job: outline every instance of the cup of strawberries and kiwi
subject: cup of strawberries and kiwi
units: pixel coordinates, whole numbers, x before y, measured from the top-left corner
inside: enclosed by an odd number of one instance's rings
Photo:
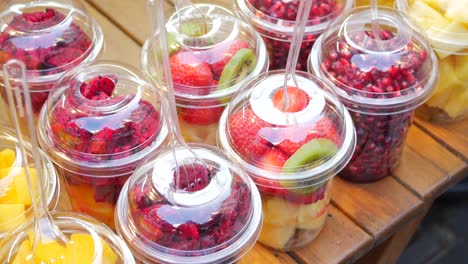
[[[216,144],[216,133],[221,114],[233,95],[243,83],[268,69],[268,58],[265,45],[262,39],[249,25],[233,16],[229,11],[221,7],[209,4],[196,4],[197,8],[202,12],[195,12],[191,9],[183,8],[169,18],[166,24],[166,36],[168,44],[172,77],[175,92],[179,124],[184,139],[189,142]],[[153,47],[153,39],[148,39],[142,51],[142,67],[152,76],[157,76],[157,60],[161,60],[160,52],[157,47]]]
[[[408,15],[418,27],[422,27],[426,32],[429,40],[438,58],[440,79],[435,91],[431,97],[427,102],[417,109],[416,115],[424,119],[436,123],[441,123],[452,122],[462,120],[468,116],[468,15],[466,11],[468,7],[468,1],[464,0],[408,0],[400,0],[396,1],[396,8]]]
[[[379,19],[373,20],[374,14],[370,7],[361,7],[346,13],[332,24],[328,30],[319,38],[311,53],[309,60],[309,69],[332,86],[350,112],[356,128],[357,143],[353,158],[340,175],[345,179],[358,182],[376,181],[392,174],[401,157],[406,136],[412,123],[415,109],[426,101],[433,92],[438,80],[437,59],[422,29],[416,30],[410,26],[408,17],[394,9],[382,7],[378,9]]]
[[[93,61],[97,58],[103,48],[104,43],[102,30],[98,23],[86,13],[82,5],[74,1],[7,1],[1,4],[0,21],[0,67],[10,59],[17,59],[23,61],[27,69],[26,76],[31,92],[31,100],[35,121],[37,122],[40,110],[45,102],[53,85],[64,72],[77,66],[82,63]],[[2,74],[0,70],[0,93],[7,106],[6,94],[3,87]],[[21,129],[27,131],[27,118],[20,118]]]
[[[40,116],[39,141],[42,147],[52,159],[58,172],[64,180],[73,210],[91,215],[109,226],[114,228],[114,207],[122,187],[137,165],[144,157],[153,152],[166,142],[168,134],[159,89],[140,71],[130,66],[106,61],[81,65],[66,73],[54,86]]]
[[[292,250],[307,245],[319,234],[327,217],[327,210],[330,199],[331,179],[348,163],[355,148],[355,132],[351,117],[331,88],[321,80],[305,72],[296,72],[294,81],[290,78],[284,88],[285,70],[277,70],[258,76],[244,85],[223,113],[220,123],[218,134],[219,145],[244,166],[247,172],[260,190],[264,217],[262,231],[259,238],[260,243],[275,249],[284,250]]]

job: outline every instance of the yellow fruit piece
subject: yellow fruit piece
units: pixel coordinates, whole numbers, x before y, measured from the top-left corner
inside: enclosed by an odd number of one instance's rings
[[[275,196],[270,196],[264,198],[262,202],[264,218],[264,223],[275,225],[288,226],[295,226],[297,218],[299,205],[297,205],[290,203],[283,199]]]
[[[468,87],[456,87],[450,96],[449,101],[448,99],[447,104],[444,108],[444,109],[451,118],[456,118],[464,114],[468,111]]]
[[[450,0],[424,0],[422,1],[429,5],[433,8],[438,10],[439,12],[444,13],[447,8],[449,4]]]
[[[440,30],[434,31],[431,35],[430,33],[431,38],[436,40],[443,41],[450,40],[453,36],[454,33],[460,36],[461,39],[463,37],[468,38],[468,29],[462,24],[454,21],[444,27],[440,27],[439,26]],[[445,43],[442,50],[438,49],[436,52],[439,58],[443,59],[450,55],[454,54],[459,51],[465,48],[464,46],[456,45],[452,45]],[[468,42],[468,39],[466,39],[463,41]]]
[[[264,222],[259,238],[259,241],[265,245],[269,246],[276,249],[281,249],[285,247],[288,242],[294,235],[296,230],[295,226],[281,226],[269,224]]]
[[[34,264],[32,253],[31,254],[32,249],[29,240],[26,240],[22,242],[19,248],[13,261],[13,264]]]
[[[462,81],[466,83],[467,81],[468,83],[468,55],[457,55],[459,56],[454,56],[454,70],[457,77]]]
[[[448,26],[450,22],[440,13],[436,10],[421,0],[419,0],[414,2],[409,8],[408,11],[409,16],[416,19],[419,25],[425,29],[436,28],[443,28]]]
[[[26,174],[24,168],[14,167],[15,168],[0,169],[0,176],[4,176],[2,180],[6,180],[8,178],[11,183],[6,189],[0,191],[0,203],[21,203],[28,206],[32,205],[31,201],[30,194],[27,182]],[[29,168],[28,172],[29,171],[31,178],[34,193],[38,194],[37,187],[37,171],[33,168]]]
[[[0,152],[0,169],[7,168],[9,168],[13,166],[15,159],[15,152],[11,149],[4,149],[4,150]],[[1,175],[0,177],[1,179]]]
[[[93,237],[87,234],[72,234],[70,240],[67,244],[67,250],[66,248],[67,256],[67,260],[69,264],[73,264],[75,263],[79,264],[84,263],[92,263],[94,255],[95,247]],[[115,253],[105,241],[101,240],[102,244],[102,259],[100,263],[107,264],[112,264],[117,263],[118,257]]]
[[[463,82],[459,80],[456,74],[455,75],[453,56],[451,56],[439,61],[439,82],[437,88],[432,96],[427,102],[428,105],[434,107],[443,108],[446,104],[449,98],[453,88],[459,86],[463,85]]]
[[[449,1],[448,7],[446,8],[445,15],[447,18],[457,22],[468,24],[468,0],[455,0],[457,1],[451,0],[453,1]]]
[[[327,215],[327,204],[325,199],[318,201],[318,202],[306,205],[302,205],[299,207],[297,220],[297,228],[302,229],[307,229],[311,230],[318,229],[322,227],[326,219]]]
[[[66,250],[65,246],[64,246],[59,243],[55,241],[48,243],[38,243],[36,249],[35,262],[38,263],[67,263],[66,252]]]
[[[25,212],[25,208],[24,204],[0,204],[0,232],[4,232],[8,230],[16,227],[22,223],[26,221]]]

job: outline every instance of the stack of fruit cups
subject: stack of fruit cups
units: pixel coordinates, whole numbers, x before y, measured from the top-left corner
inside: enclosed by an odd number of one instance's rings
[[[262,219],[260,194],[252,181],[238,163],[233,163],[226,155],[218,149],[209,145],[192,143],[188,147],[166,148],[145,161],[135,172],[125,185],[118,201],[116,212],[116,226],[119,233],[130,246],[136,258],[144,263],[233,263],[243,256],[255,243],[260,231]],[[196,160],[194,154],[198,156],[204,164]]]
[[[155,88],[147,78],[132,67],[108,62],[97,62],[95,63],[82,65],[66,73],[53,87],[50,96],[40,114],[39,141],[56,166],[57,170],[64,180],[74,210],[91,215],[109,226],[114,228],[114,209],[120,190],[139,162],[146,156],[155,151],[167,140],[167,129],[164,117],[165,113],[161,106],[159,88]]]
[[[238,15],[247,21],[249,21],[262,36],[266,44],[269,53],[270,63],[270,70],[284,69],[286,65],[286,60],[294,33],[294,26],[299,6],[300,0],[280,0],[276,1],[256,0],[235,0],[235,8]],[[306,26],[298,62],[296,68],[305,71],[307,68],[307,59],[311,49],[316,40],[320,35],[329,25],[330,21],[338,17],[345,10],[351,9],[355,1],[351,0],[318,0],[313,2],[308,21]]]
[[[439,59],[439,67],[440,81],[433,96],[421,107],[416,111],[417,115],[432,122],[448,122],[460,120],[468,116],[468,15],[467,11],[468,5],[468,0],[397,0],[397,8],[415,20],[416,24],[425,29],[429,39]]]
[[[373,20],[374,15],[369,6],[352,10],[338,20],[321,36],[311,51],[309,69],[332,85],[342,101],[351,113],[356,128],[357,144],[352,160],[339,176],[352,181],[363,182],[375,181],[391,174],[398,163],[401,156],[406,135],[412,123],[415,108],[425,102],[433,92],[438,79],[437,59],[421,30],[414,29],[409,26],[407,17],[393,9],[382,7],[378,9],[379,20]]]
[[[8,231],[14,229],[33,217],[33,212],[32,203],[24,169],[21,164],[22,156],[18,149],[18,142],[15,136],[15,132],[3,125],[0,125],[0,240],[6,235]],[[43,152],[39,152],[43,166],[42,171],[46,199],[49,209],[54,209],[58,200],[59,192],[59,188],[56,173],[51,162]],[[32,178],[32,182],[36,187],[37,179],[36,168],[28,168]],[[30,145],[25,146],[31,161],[32,154]],[[38,190],[33,190],[34,194],[38,195]]]
[[[178,119],[183,137],[188,142],[205,143],[215,145],[219,119],[225,107],[229,102],[234,94],[244,82],[267,70],[268,66],[268,57],[264,42],[252,27],[236,18],[227,10],[218,6],[206,4],[196,4],[201,13],[193,11],[193,7],[183,8],[169,18],[166,27],[171,68],[172,75],[178,109]],[[142,51],[142,67],[152,76],[156,76],[156,68],[158,63],[155,58],[154,50],[150,48],[154,39],[150,39],[145,44]]]
[[[283,107],[285,96],[283,86],[285,75],[284,70],[276,70],[259,76],[245,85],[234,98],[221,117],[219,132],[219,144],[231,155],[243,165],[260,190],[264,217],[263,226],[259,241],[265,245],[279,250],[290,250],[306,245],[318,235],[325,222],[330,195],[331,178],[345,166],[351,157],[355,146],[355,134],[351,117],[334,93],[325,83],[305,72],[296,72],[297,86],[290,79],[287,84],[288,96],[288,107]]]
[[[0,5],[2,10],[0,14],[0,66],[13,58],[23,61],[27,69],[27,78],[31,91],[31,99],[36,122],[40,111],[49,94],[51,88],[64,72],[84,62],[94,61],[103,48],[103,32],[95,20],[88,16],[80,4],[72,0],[36,1],[12,0]],[[22,118],[20,122],[23,131],[27,131],[26,119]],[[6,103],[6,98],[2,87],[2,95]],[[0,72],[0,79],[4,76]]]
[[[120,264],[134,264],[135,260],[126,244],[106,226],[92,218],[81,214],[68,212],[52,212],[51,214],[56,224],[67,238],[66,244],[62,244],[57,241],[45,242],[35,241],[34,223],[32,220],[25,223],[16,230],[9,233],[7,238],[0,242],[0,262],[6,264],[11,263],[15,264],[20,263],[93,263]]]

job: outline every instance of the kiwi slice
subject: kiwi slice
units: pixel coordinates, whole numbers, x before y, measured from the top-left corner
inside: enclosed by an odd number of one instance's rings
[[[318,138],[310,141],[302,146],[287,160],[283,166],[282,173],[293,173],[298,171],[298,169],[311,163],[327,157],[335,155],[337,153],[338,149],[334,142],[328,139],[324,138]],[[280,184],[286,188],[294,188],[290,191],[300,194],[309,194],[320,188],[323,184],[312,186],[308,188],[301,188],[294,183],[286,182],[280,182]]]
[[[248,48],[240,49],[233,55],[225,66],[221,74],[218,84],[217,89],[220,90],[227,88],[230,84],[230,82],[236,79],[239,80],[243,80],[252,72],[256,65],[257,59],[253,50]]]
[[[206,34],[206,25],[201,24],[203,23],[185,22],[180,25],[180,31],[181,33],[191,37],[198,37],[203,35]]]

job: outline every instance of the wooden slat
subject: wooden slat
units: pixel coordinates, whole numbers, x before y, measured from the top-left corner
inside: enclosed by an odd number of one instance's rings
[[[416,118],[415,123],[422,129],[438,140],[441,144],[446,145],[459,155],[466,161],[468,160],[468,119],[459,122],[448,124],[433,124],[423,120]]]
[[[329,210],[329,216],[323,229],[317,238],[309,245],[301,249],[290,253],[305,263],[310,264],[344,263],[356,260],[360,255],[365,253],[371,249],[372,245],[372,239],[370,235],[366,233],[333,205],[330,205]]]
[[[293,264],[297,262],[284,252],[280,252],[272,251],[268,249],[257,243],[242,259],[237,262],[243,264],[262,264],[266,263],[271,264]]]
[[[332,200],[335,205],[363,229],[373,236],[377,243],[387,238],[404,222],[415,215],[422,205],[422,201],[414,194],[399,183],[392,177],[387,177],[377,182],[365,184],[357,184],[348,182],[337,177],[334,182],[332,193]]]

